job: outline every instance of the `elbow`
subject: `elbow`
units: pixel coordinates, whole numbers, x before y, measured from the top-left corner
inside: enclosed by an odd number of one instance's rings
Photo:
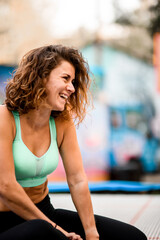
[[[71,177],[67,179],[69,187],[72,188],[78,186],[86,186],[84,185],[88,186],[88,182],[87,178],[85,174],[81,175],[79,175],[71,176]]]

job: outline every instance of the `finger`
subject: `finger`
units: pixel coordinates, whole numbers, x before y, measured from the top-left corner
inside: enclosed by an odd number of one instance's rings
[[[83,240],[80,235],[76,234],[75,238],[76,237],[75,239],[78,240]]]
[[[73,232],[71,232],[67,234],[67,236],[69,239],[73,239],[73,238],[76,234]]]
[[[78,240],[82,240],[81,236],[77,234],[76,233],[77,239]]]
[[[76,235],[78,236],[77,240],[83,240],[80,235]]]
[[[73,232],[71,232],[67,234],[67,237],[72,240],[83,240],[80,235],[77,234]]]

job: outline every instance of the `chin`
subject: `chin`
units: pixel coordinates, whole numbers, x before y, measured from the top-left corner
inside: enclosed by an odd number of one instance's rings
[[[64,111],[65,107],[64,105],[63,107],[59,107],[53,108],[53,111],[60,111],[60,112]]]

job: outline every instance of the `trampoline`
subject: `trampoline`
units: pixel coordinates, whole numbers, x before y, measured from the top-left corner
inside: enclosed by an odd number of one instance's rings
[[[119,181],[113,180],[115,181],[109,181],[93,182],[89,182],[89,188],[91,192],[108,192],[106,191],[113,192],[128,192],[132,193],[145,192],[160,191],[160,183],[147,183],[128,181]],[[62,193],[69,192],[69,188],[66,182],[49,182],[48,186],[49,188],[49,192],[51,193],[56,192]]]

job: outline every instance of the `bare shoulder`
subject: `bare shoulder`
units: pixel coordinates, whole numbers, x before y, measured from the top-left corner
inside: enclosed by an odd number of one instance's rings
[[[57,142],[59,147],[61,146],[63,139],[64,141],[64,136],[67,134],[65,133],[72,129],[75,129],[75,127],[74,123],[72,119],[67,121],[66,121],[62,119],[56,118],[55,120],[57,135]]]
[[[55,118],[55,122],[57,130],[58,129],[62,129],[60,130],[64,131],[69,128],[72,127],[76,126],[74,124],[74,123],[72,119],[68,120],[64,120],[59,118]]]
[[[1,133],[5,131],[5,132],[10,131],[12,132],[10,133],[14,135],[15,129],[15,124],[13,114],[9,111],[5,105],[0,105],[0,129]]]
[[[13,114],[9,111],[5,105],[0,105],[0,112],[1,122],[3,120],[8,122],[9,121],[13,121],[14,119]]]

